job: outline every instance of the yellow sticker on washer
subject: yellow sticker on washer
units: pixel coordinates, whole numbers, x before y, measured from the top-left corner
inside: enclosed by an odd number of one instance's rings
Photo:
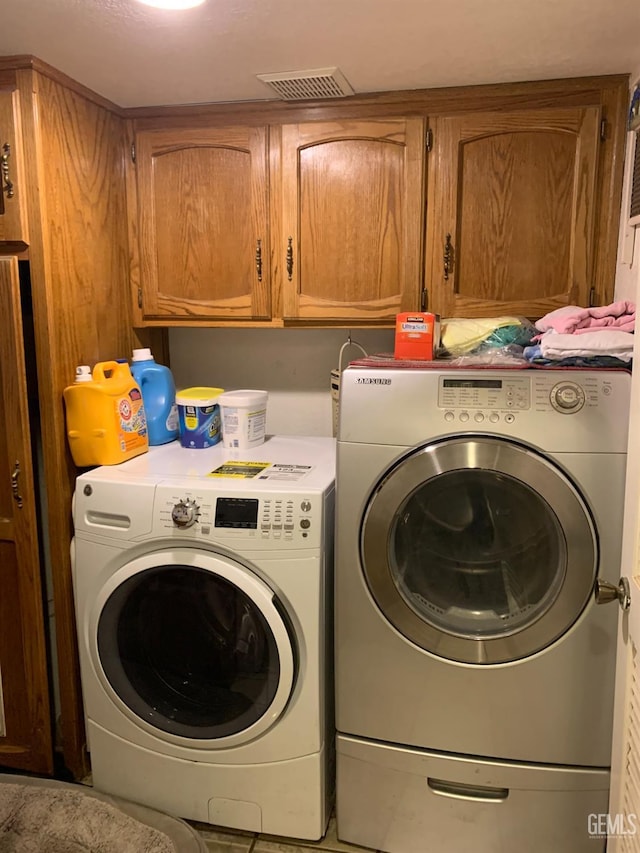
[[[269,467],[271,463],[267,462],[234,461],[225,463],[212,471],[206,476],[210,477],[231,478],[253,478]]]

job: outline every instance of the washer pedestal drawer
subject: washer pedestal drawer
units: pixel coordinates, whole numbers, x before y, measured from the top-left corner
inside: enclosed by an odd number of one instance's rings
[[[337,739],[337,830],[339,840],[391,853],[424,853],[431,850],[446,853],[491,853],[557,851],[564,853],[601,853],[605,850],[608,802],[609,772],[605,769],[548,766],[475,759],[376,743],[341,735]]]

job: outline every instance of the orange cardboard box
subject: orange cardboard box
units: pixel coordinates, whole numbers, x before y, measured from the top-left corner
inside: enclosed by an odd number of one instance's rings
[[[433,360],[436,356],[440,343],[440,315],[426,312],[405,312],[396,315],[394,358],[404,360]]]

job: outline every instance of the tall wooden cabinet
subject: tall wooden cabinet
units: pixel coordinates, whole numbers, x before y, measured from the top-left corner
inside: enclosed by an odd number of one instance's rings
[[[14,769],[49,774],[53,772],[50,677],[47,662],[45,592],[43,588],[39,551],[38,498],[34,475],[32,417],[38,410],[28,405],[33,396],[28,384],[24,344],[30,339],[23,323],[18,259],[14,257],[0,257],[0,314],[2,321],[0,340],[0,527],[0,754],[0,764]]]
[[[77,471],[68,452],[62,389],[72,382],[76,365],[130,356],[132,347],[152,345],[158,359],[164,358],[160,341],[150,341],[147,333],[134,333],[129,292],[129,265],[125,163],[131,145],[126,121],[117,108],[32,57],[0,58],[0,133],[8,115],[13,119],[9,176],[15,191],[0,217],[0,257],[15,254],[18,238],[21,262],[28,265],[33,323],[30,357],[34,359],[37,385],[36,417],[30,421],[36,436],[39,505],[41,561],[36,567],[37,537],[22,530],[34,506],[27,454],[8,442],[0,454],[5,470],[5,487],[19,462],[17,487],[24,501],[20,509],[10,493],[0,501],[0,515],[9,518],[3,535],[5,583],[0,624],[0,669],[3,678],[13,667],[11,699],[13,716],[24,714],[16,740],[16,749],[34,715],[30,704],[42,681],[37,662],[39,632],[50,633],[46,611],[37,613],[38,583],[43,586],[48,565],[55,622],[55,644],[49,635],[50,677],[56,676],[59,704],[49,694],[50,718],[43,699],[34,700],[39,724],[33,724],[34,750],[46,751],[44,736],[59,749],[59,760],[76,779],[88,771],[77,648],[70,550],[73,535],[71,505]],[[15,444],[17,433],[28,429],[29,421],[14,403],[23,396],[21,371],[12,376],[10,363],[3,356],[4,407],[7,434]],[[15,330],[16,282],[13,265],[3,261],[0,302],[4,356],[8,358]],[[4,756],[0,737],[0,766],[18,767],[17,759]],[[20,629],[25,629],[24,664],[20,664]],[[13,202],[19,202],[19,217],[14,214]],[[16,719],[7,717],[7,722],[16,730]],[[18,680],[21,665],[25,691]],[[45,764],[31,768],[46,772]]]
[[[434,147],[431,153],[427,233],[426,284],[433,308],[446,317],[481,317],[512,314],[538,317],[565,304],[590,305],[595,244],[596,184],[601,127],[600,107],[570,108],[515,110],[436,118],[433,124]]]

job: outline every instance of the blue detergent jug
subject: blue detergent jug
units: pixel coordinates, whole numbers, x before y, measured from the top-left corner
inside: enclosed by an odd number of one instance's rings
[[[169,368],[154,361],[150,348],[133,349],[131,372],[141,391],[147,422],[149,445],[162,445],[178,438],[179,430],[178,413],[175,399],[176,391],[173,377]]]

